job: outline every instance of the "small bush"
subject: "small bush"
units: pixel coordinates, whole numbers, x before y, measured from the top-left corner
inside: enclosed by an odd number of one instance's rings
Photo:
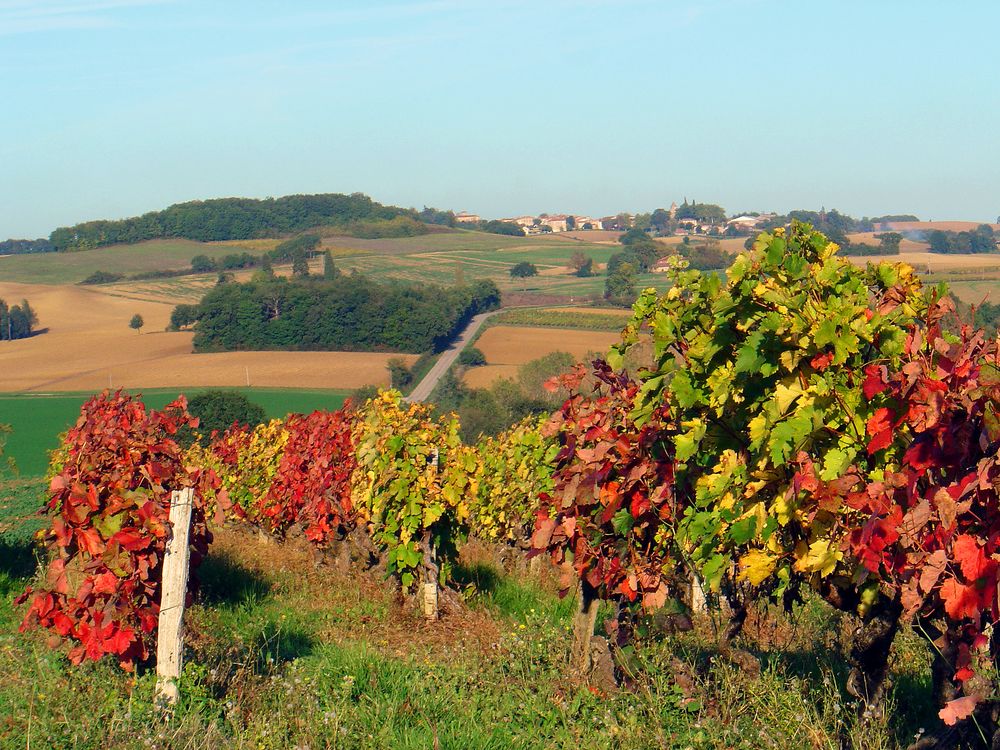
[[[243,394],[235,391],[213,390],[199,394],[191,399],[188,406],[189,412],[200,420],[198,429],[202,436],[200,441],[203,445],[207,443],[213,431],[223,432],[235,423],[252,427],[262,424],[266,418],[264,410],[261,406],[251,401]],[[194,433],[178,435],[181,444],[189,444],[194,441]]]
[[[124,274],[102,271],[96,271],[80,282],[81,285],[93,285],[111,283],[121,280],[125,278]]]
[[[465,366],[472,367],[483,366],[487,364],[486,358],[483,352],[476,347],[468,347],[461,352],[458,357],[458,363]]]

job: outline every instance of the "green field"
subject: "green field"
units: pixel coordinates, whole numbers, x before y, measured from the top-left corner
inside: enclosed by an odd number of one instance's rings
[[[517,326],[540,326],[560,328],[617,332],[622,330],[632,317],[631,312],[623,309],[619,315],[602,312],[589,312],[586,307],[576,310],[553,310],[529,308],[509,309],[494,316],[486,322],[485,328],[498,325]]]
[[[0,257],[0,279],[11,282],[49,284],[65,284],[78,283],[96,271],[104,271],[129,274],[161,270],[171,270],[188,268],[193,257],[202,254],[215,258],[242,251],[238,248],[199,243],[193,241],[164,239],[146,242],[135,245],[121,245],[76,252],[34,254]]]
[[[42,475],[48,463],[47,452],[58,446],[58,434],[71,426],[79,415],[81,404],[93,394],[79,393],[60,393],[40,395],[0,395],[0,422],[11,426],[13,431],[8,440],[6,455],[13,457],[22,476],[29,477]],[[294,412],[309,412],[316,409],[329,410],[340,408],[348,394],[343,391],[326,391],[236,388],[241,392],[264,408],[268,418],[279,418]],[[152,408],[161,408],[179,395],[177,390],[150,389],[142,393],[143,401]],[[193,388],[184,392],[190,398],[207,389]]]

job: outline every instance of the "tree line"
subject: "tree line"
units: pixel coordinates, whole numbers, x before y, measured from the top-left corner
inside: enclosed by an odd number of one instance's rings
[[[171,319],[174,328],[195,323],[194,349],[199,352],[246,350],[328,350],[420,352],[443,349],[475,314],[499,306],[500,292],[492,281],[478,281],[470,285],[450,287],[377,282],[361,274],[340,275],[331,267],[326,279],[301,274],[290,280],[258,272],[250,283],[220,283],[195,306],[183,305],[176,307]]]
[[[0,299],[0,341],[14,340],[26,338],[32,336],[38,324],[38,317],[26,299],[22,300],[21,304],[9,306],[5,300]]]
[[[988,224],[981,224],[975,230],[958,232],[934,230],[928,232],[926,238],[930,246],[930,252],[945,254],[965,254],[996,253],[998,248],[994,229]]]
[[[48,239],[41,238],[36,240],[18,239],[11,239],[0,241],[0,255],[8,255],[52,252],[56,249]]]
[[[360,193],[350,195],[336,194],[296,195],[265,199],[229,198],[187,202],[173,205],[165,209],[122,220],[97,220],[60,228],[51,233],[49,240],[56,251],[80,250],[115,244],[128,244],[165,237],[205,241],[238,240],[281,236],[319,226],[349,225],[353,222],[390,221],[402,216],[416,221],[419,214],[415,210],[383,205]]]

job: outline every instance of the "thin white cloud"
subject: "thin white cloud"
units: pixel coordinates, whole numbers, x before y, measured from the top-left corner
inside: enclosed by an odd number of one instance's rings
[[[60,0],[56,1],[0,0],[0,36],[71,29],[87,29],[106,28],[118,25],[111,11],[160,4],[171,0]]]

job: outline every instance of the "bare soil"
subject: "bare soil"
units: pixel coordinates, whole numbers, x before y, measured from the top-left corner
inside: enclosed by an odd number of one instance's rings
[[[40,328],[48,330],[28,339],[4,343],[0,348],[0,392],[97,390],[107,387],[146,388],[169,387],[217,387],[246,385],[248,372],[251,385],[263,387],[289,387],[327,389],[351,389],[370,384],[388,385],[387,363],[393,354],[345,352],[236,352],[212,354],[193,354],[191,332],[165,332],[173,303],[120,296],[92,287],[35,285],[0,282],[0,297],[14,303],[26,298],[38,314]],[[140,334],[129,328],[128,323],[137,312],[146,322]],[[416,359],[415,355],[402,355],[408,363]]]

